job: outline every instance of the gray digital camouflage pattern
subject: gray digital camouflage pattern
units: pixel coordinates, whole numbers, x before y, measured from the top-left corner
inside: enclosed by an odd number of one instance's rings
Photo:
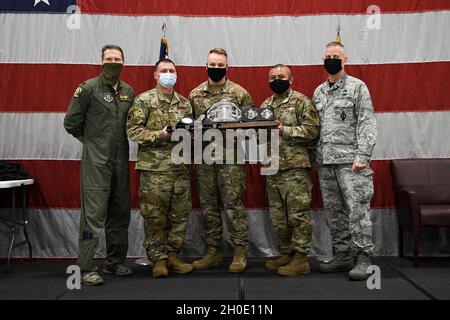
[[[314,92],[313,101],[314,105],[320,116],[320,122],[321,128],[319,140],[317,147],[317,160],[322,164],[328,164],[349,163],[358,162],[367,164],[370,160],[375,145],[377,132],[373,106],[368,89],[364,82],[356,78],[344,74],[344,76],[340,79],[330,89],[328,81],[319,86]]]
[[[331,233],[335,254],[339,256],[357,255],[362,252],[372,255],[374,246],[372,239],[372,223],[370,219],[369,204],[373,193],[372,170],[367,167],[356,173],[352,172],[351,165],[345,164],[338,164],[336,165],[326,165],[319,167],[319,179],[325,210],[327,214],[328,225]]]
[[[321,129],[319,138],[317,143],[316,156],[319,163],[319,178],[324,204],[333,241],[333,248],[336,255],[343,255],[364,253],[373,254],[372,225],[370,218],[369,206],[373,191],[372,171],[369,166],[371,156],[375,145],[377,132],[373,106],[367,86],[360,80],[345,74],[330,88],[328,81],[319,86],[314,92],[313,101],[320,118]],[[352,164],[357,162],[365,164],[368,166],[357,172],[352,172]]]

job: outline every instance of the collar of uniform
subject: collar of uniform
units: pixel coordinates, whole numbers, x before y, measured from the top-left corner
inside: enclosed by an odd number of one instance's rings
[[[169,99],[162,91],[159,85],[159,83],[155,88],[157,93],[158,99],[158,100],[162,101],[161,100],[171,104],[172,105],[178,103],[180,100],[175,90],[173,91],[173,95],[172,99]]]
[[[326,92],[331,91],[337,90],[339,88],[345,87],[343,86],[345,85],[348,75],[344,72],[341,78],[336,82],[335,83],[331,89],[329,86],[329,80],[326,81],[323,86],[321,90],[326,93]]]
[[[347,79],[347,74],[344,72],[341,78],[335,83],[335,87],[338,88],[340,88],[344,87],[345,84]]]
[[[103,73],[98,77],[101,83],[111,89],[114,90],[114,88],[107,83],[105,78],[103,74]],[[121,83],[120,79],[119,79],[116,92],[120,92],[119,91],[121,87]]]
[[[221,85],[215,86],[211,85],[208,78],[205,89],[202,91],[210,93],[215,92],[225,92],[225,89],[228,84],[229,81],[228,78],[226,78],[225,83]]]
[[[277,102],[276,105],[277,106],[287,103],[290,99],[293,93],[293,91],[291,87],[288,87],[290,88],[283,93],[277,96],[278,95],[273,95],[269,103],[270,106],[273,106],[274,103]]]

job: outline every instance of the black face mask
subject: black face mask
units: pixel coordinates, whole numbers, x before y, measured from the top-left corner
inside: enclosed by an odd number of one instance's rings
[[[274,93],[279,94],[283,93],[284,92],[289,89],[290,85],[289,80],[287,80],[275,79],[269,83],[270,88]]]
[[[342,70],[342,61],[341,59],[333,58],[328,58],[324,60],[324,67],[326,70],[330,75],[334,75],[338,73]]]
[[[227,70],[226,68],[214,68],[208,67],[207,70],[208,76],[212,81],[217,82],[221,80],[225,77]]]

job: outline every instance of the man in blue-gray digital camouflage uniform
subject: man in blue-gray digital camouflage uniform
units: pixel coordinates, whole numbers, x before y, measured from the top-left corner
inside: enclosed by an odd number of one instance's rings
[[[364,280],[368,278],[367,269],[370,265],[370,257],[373,253],[374,245],[372,239],[372,226],[369,209],[370,201],[373,194],[373,173],[369,165],[376,140],[376,125],[374,110],[368,89],[364,82],[345,73],[344,69],[347,59],[343,45],[339,42],[331,42],[326,47],[324,53],[324,66],[329,76],[327,81],[320,85],[315,91],[313,97],[313,102],[320,119],[320,136],[317,144],[316,155],[319,166],[319,180],[325,209],[333,243],[334,260],[329,263],[323,263],[319,265],[320,272],[348,272],[350,280]],[[356,265],[353,263],[356,256]]]

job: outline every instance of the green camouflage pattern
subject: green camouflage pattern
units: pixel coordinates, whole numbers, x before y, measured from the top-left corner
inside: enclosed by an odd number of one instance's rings
[[[300,254],[308,254],[311,247],[312,235],[312,231],[310,213],[310,208],[312,184],[309,169],[294,169],[292,170],[279,171],[276,175],[267,176],[267,190],[269,205],[270,215],[277,239],[279,249],[283,255],[290,254],[294,252]]]
[[[249,106],[253,106],[252,98],[248,92],[244,88],[228,79],[227,78],[225,84],[218,86],[211,86],[208,81],[201,84],[191,91],[189,96],[189,100],[194,112],[195,119],[197,119],[200,115],[206,111],[215,103],[223,99],[226,99],[240,107]]]
[[[336,256],[358,255],[362,252],[372,256],[374,247],[372,236],[372,223],[370,217],[369,205],[373,194],[373,172],[371,168],[367,167],[357,172],[352,172],[352,164],[337,164],[335,165],[323,165],[319,167],[319,179],[325,211],[327,215],[327,219],[332,238],[334,252]]]
[[[156,171],[141,171],[140,204],[140,211],[144,219],[145,237],[145,246],[149,260],[153,263],[162,259],[168,259],[168,252],[179,252],[184,242],[185,233],[188,220],[188,216],[191,211],[191,203],[190,180],[188,171],[168,171],[164,172]]]
[[[212,247],[216,248],[220,247],[220,241],[222,237],[223,230],[221,222],[221,216],[219,206],[219,198],[223,202],[225,217],[225,222],[230,232],[231,241],[236,245],[246,246],[248,241],[247,234],[248,224],[245,209],[243,203],[245,188],[246,175],[242,165],[211,165],[201,164],[196,166],[196,180],[202,214],[204,221],[205,240],[207,247]]]
[[[175,91],[171,99],[165,96],[158,86],[139,95],[134,101],[128,113],[127,128],[127,133],[130,140],[138,143],[138,152],[135,170],[159,171],[176,170],[182,170],[186,169],[186,165],[176,165],[172,163],[171,156],[172,148],[179,142],[171,142],[170,138],[160,137],[161,131],[167,126],[172,126],[174,129],[176,125],[183,117],[192,117],[192,110],[188,101],[181,95]]]
[[[248,241],[247,234],[248,226],[245,209],[243,203],[243,199],[245,191],[245,173],[242,165],[228,164],[215,164],[211,165],[201,164],[196,166],[196,180],[201,208],[204,219],[205,241],[208,247],[218,248],[220,245],[220,240],[222,236],[222,229],[219,206],[219,198],[223,202],[225,214],[225,222],[229,228],[232,242],[236,245],[241,245],[246,246]],[[207,110],[215,103],[223,99],[227,99],[240,107],[253,105],[252,99],[249,93],[239,85],[227,79],[224,85],[216,86],[211,86],[208,81],[204,82],[190,92],[189,99],[190,103],[194,111],[194,115],[196,119]],[[226,153],[224,150],[224,157]]]
[[[217,86],[213,86],[209,84],[209,81],[204,82],[191,91],[189,96],[189,100],[194,112],[195,119],[199,118],[201,114],[205,112],[216,103],[224,99],[225,99],[235,104],[239,107],[248,106],[254,106],[250,95],[244,88],[228,79],[226,81],[223,85]],[[234,163],[237,163],[236,151],[236,145],[235,140],[229,141],[226,137],[225,131],[223,131],[223,138],[224,144],[222,151],[222,163],[229,163],[230,159],[226,159],[227,152],[226,148],[233,149]],[[214,141],[210,142],[205,141],[202,148],[206,148],[207,145],[214,146],[216,145]],[[220,162],[219,158],[213,151],[212,156],[215,157]]]
[[[319,86],[315,91],[313,97],[313,102],[320,118],[320,137],[317,142],[316,157],[319,162],[325,164],[338,164],[358,162],[368,164],[370,160],[376,141],[377,130],[374,110],[369,92],[365,83],[358,79],[345,74],[330,88],[328,81]]]
[[[280,141],[279,154],[279,170],[285,170],[295,168],[307,168],[311,167],[310,158],[307,147],[317,136],[319,132],[319,120],[318,115],[310,100],[306,96],[299,92],[292,90],[290,87],[287,91],[279,95],[274,95],[268,98],[262,103],[261,108],[273,107],[275,114],[275,118],[283,124],[284,128]]]

